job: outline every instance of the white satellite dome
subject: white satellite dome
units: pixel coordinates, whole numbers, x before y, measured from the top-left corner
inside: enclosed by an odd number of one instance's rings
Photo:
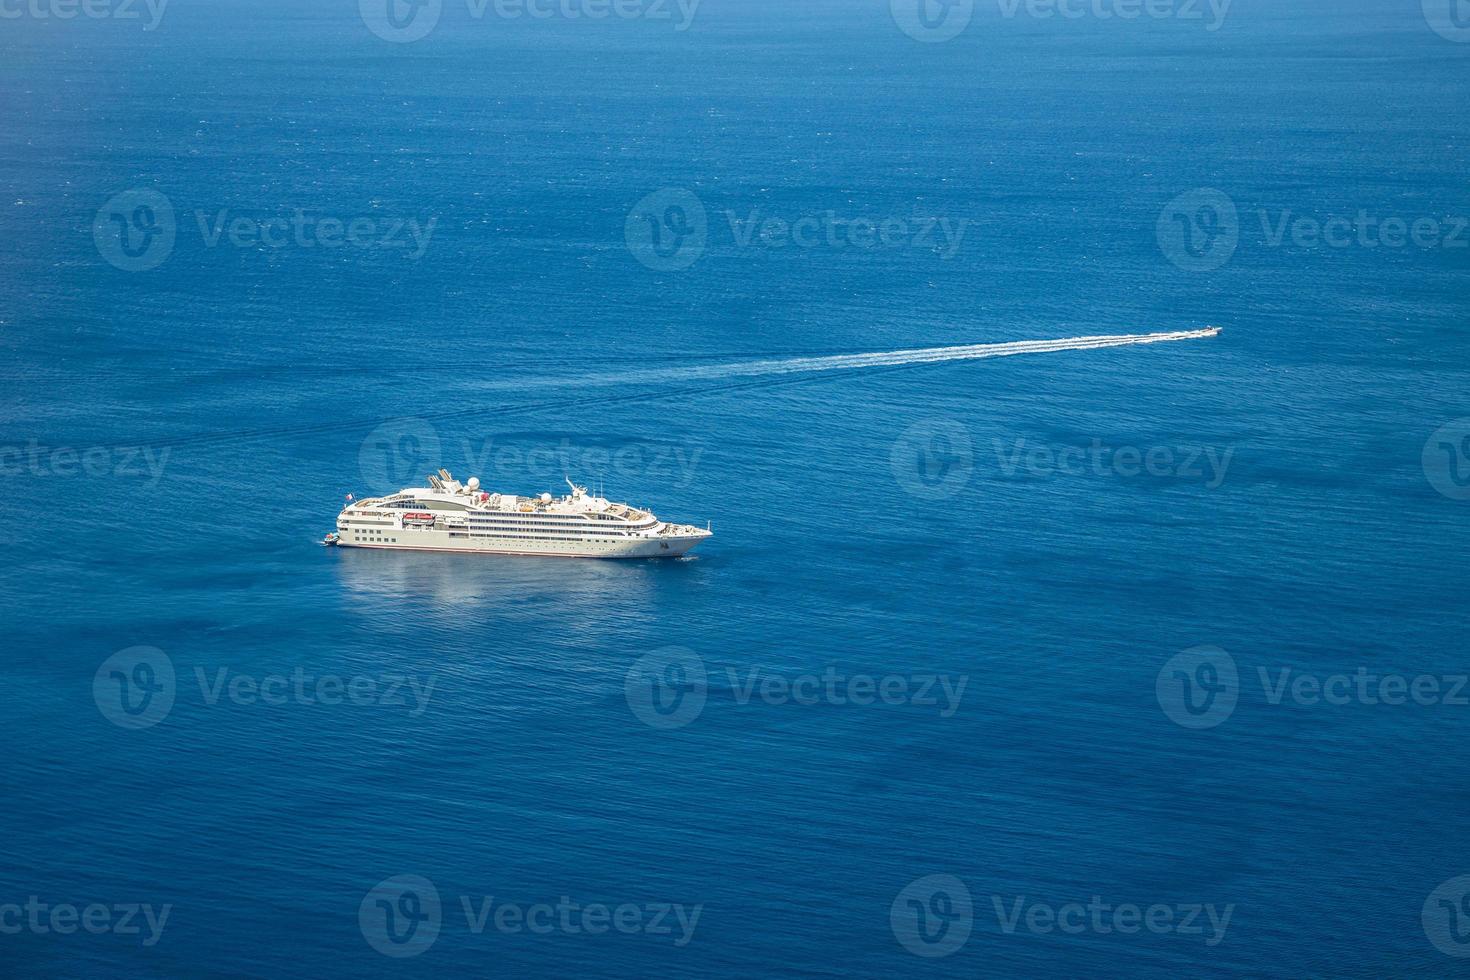
[[[548,492],[543,492],[539,498],[542,504],[548,504],[552,502],[552,495]]]
[[[466,485],[469,490],[474,491],[478,490],[482,486],[478,477],[470,477]]]

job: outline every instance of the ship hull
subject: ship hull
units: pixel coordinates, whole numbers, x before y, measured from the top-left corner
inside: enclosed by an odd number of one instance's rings
[[[704,537],[669,537],[649,539],[580,542],[572,541],[498,540],[490,538],[451,538],[447,533],[432,531],[405,531],[395,531],[394,540],[353,540],[351,534],[344,534],[336,545],[340,548],[359,548],[367,550],[398,550],[461,553],[491,555],[610,559],[674,558],[684,555],[703,541]]]

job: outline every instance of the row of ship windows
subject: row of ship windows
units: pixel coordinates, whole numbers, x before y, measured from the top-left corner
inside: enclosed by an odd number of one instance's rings
[[[472,527],[520,527],[568,529],[586,530],[590,533],[616,533],[621,529],[634,527],[632,525],[622,525],[618,528],[602,528],[590,526],[584,523],[577,524],[557,523],[550,523],[542,521],[488,520],[471,518],[469,522]]]
[[[629,530],[637,528],[618,529],[587,527],[561,527],[551,528],[531,522],[473,522],[469,526],[477,530],[495,530],[515,527],[573,531],[581,535],[626,536]],[[354,528],[375,526],[365,522],[348,522],[346,526]],[[430,530],[426,525],[412,529],[423,530]],[[375,525],[390,528],[393,525]],[[367,533],[382,533],[380,532],[363,532]]]
[[[599,517],[586,514],[539,514],[534,511],[479,511],[470,511],[469,520],[551,520],[562,523],[573,523],[573,525],[591,525],[591,523],[604,523],[604,525],[622,525],[626,522],[618,517]]]
[[[514,527],[523,527],[549,531],[555,531],[585,535],[618,536],[625,536],[625,532],[617,530],[590,528],[537,528],[533,525],[514,525]],[[490,525],[470,525],[471,529],[477,532],[499,532],[503,528],[512,526]],[[517,533],[512,530],[507,533]]]
[[[598,518],[589,519],[581,515],[540,514],[507,512],[503,514],[478,512],[469,514],[469,519],[477,521],[497,521],[532,518],[539,523],[571,523],[580,524],[600,521],[605,522],[615,522],[620,524],[625,522],[615,518],[606,519]]]
[[[529,517],[540,523],[573,523],[577,524],[598,522],[622,524],[627,523],[624,519],[609,515],[589,514],[539,514],[513,511],[497,512],[472,512],[468,515],[470,520],[483,521],[502,521],[517,518],[523,519]],[[415,502],[383,504],[382,508],[432,512],[439,516],[443,516],[445,512],[440,504],[438,508],[433,505]]]
[[[587,540],[577,535],[535,534],[519,533],[489,533],[475,532],[467,535],[460,532],[450,534],[451,538],[463,537],[486,538],[504,538],[533,540],[582,541]]]

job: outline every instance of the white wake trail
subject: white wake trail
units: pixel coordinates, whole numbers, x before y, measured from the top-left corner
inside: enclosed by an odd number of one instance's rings
[[[519,382],[490,382],[484,387],[498,389],[637,384],[697,380],[718,380],[731,378],[936,363],[1065,351],[1073,351],[1212,338],[1220,333],[1219,327],[1196,330],[1136,335],[1108,335],[929,348],[845,355],[748,361],[721,365],[657,368],[588,375],[575,378],[526,379]]]

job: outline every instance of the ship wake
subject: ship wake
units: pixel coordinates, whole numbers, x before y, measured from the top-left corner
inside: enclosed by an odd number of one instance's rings
[[[717,365],[654,368],[604,373],[591,373],[575,377],[523,379],[514,383],[490,382],[488,388],[569,387],[665,383],[874,368],[885,368],[1066,351],[1076,351],[1203,339],[1218,336],[1219,327],[1194,330],[1146,334],[1086,336],[1070,338],[952,346],[830,356],[756,360]]]

